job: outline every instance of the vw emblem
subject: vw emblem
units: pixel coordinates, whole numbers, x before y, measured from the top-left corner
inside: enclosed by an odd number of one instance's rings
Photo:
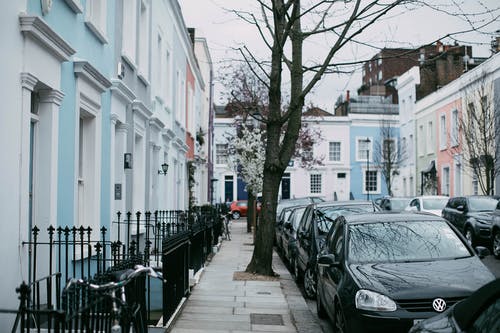
[[[441,298],[437,298],[433,300],[432,305],[433,309],[438,312],[443,312],[446,308],[446,301]]]

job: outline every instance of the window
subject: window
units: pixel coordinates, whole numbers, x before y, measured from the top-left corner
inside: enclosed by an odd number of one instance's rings
[[[443,195],[449,195],[450,193],[450,171],[449,167],[444,167],[442,170],[442,174],[441,193]]]
[[[149,11],[145,1],[141,1],[140,9],[139,28],[139,61],[139,66],[140,74],[144,76],[147,80],[149,76],[149,64],[148,60],[149,40]]]
[[[135,67],[135,63],[136,59],[135,57],[136,43],[136,31],[137,21],[136,16],[137,8],[136,4],[137,4],[136,0],[123,0],[123,13],[122,36],[122,53],[125,59],[131,66]]]
[[[339,142],[329,142],[329,160],[332,161],[338,162],[341,161],[341,143]]]
[[[453,146],[457,146],[458,144],[459,123],[458,114],[458,110],[454,109],[452,112],[451,117],[451,145]]]
[[[382,157],[384,161],[390,161],[395,162],[396,160],[396,152],[397,154],[396,147],[396,143],[394,139],[384,139]]]
[[[476,195],[478,195],[479,191],[479,187],[477,175],[475,174],[473,174],[472,179],[473,194]]]
[[[216,164],[227,164],[227,163],[228,151],[227,153],[228,145],[226,144],[216,144]]]
[[[322,193],[322,175],[320,174],[311,174],[310,177],[310,192],[316,194]]]
[[[378,73],[378,81],[381,81],[383,76],[382,77],[382,72],[381,69]]]
[[[419,127],[419,134],[418,138],[420,143],[421,144],[416,147],[422,147],[419,149],[419,156],[423,156],[424,154],[424,148],[426,145],[426,139],[424,133],[424,127],[425,126],[421,125]]]
[[[371,140],[368,139],[370,138],[364,138],[362,139],[358,139],[357,142],[358,146],[357,153],[357,160],[360,161],[366,161],[368,156],[368,160],[370,160],[371,155],[367,155],[370,154],[371,146]]]
[[[382,64],[382,58],[380,58],[382,57],[378,58],[378,65],[381,66]]]
[[[89,28],[96,36],[102,43],[107,43],[105,36],[106,32],[106,0],[94,0],[86,2],[86,21],[85,23]]]
[[[433,153],[434,149],[433,150],[434,139],[434,135],[433,122],[431,121],[428,122],[427,131],[427,153],[429,154]]]
[[[446,139],[447,141],[447,132],[446,121],[446,117],[443,113],[440,118],[440,134],[439,132],[440,138],[440,149],[442,150],[446,149],[447,144]]]
[[[303,153],[303,155],[304,159],[308,160],[312,160],[313,158],[313,146],[304,148]]]
[[[370,171],[365,171],[365,192],[378,192],[378,172],[375,170],[368,170]]]

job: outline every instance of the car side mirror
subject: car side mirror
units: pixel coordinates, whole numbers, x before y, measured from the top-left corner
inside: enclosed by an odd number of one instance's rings
[[[336,259],[334,254],[327,254],[319,257],[317,261],[318,266],[323,267],[328,267],[326,268],[333,267],[340,267],[340,264]]]
[[[489,255],[490,255],[490,250],[485,247],[481,246],[477,246],[476,248],[475,246],[475,251],[479,258],[482,259]]]
[[[466,208],[462,205],[458,205],[460,206],[457,206],[457,210],[463,212],[465,209]]]

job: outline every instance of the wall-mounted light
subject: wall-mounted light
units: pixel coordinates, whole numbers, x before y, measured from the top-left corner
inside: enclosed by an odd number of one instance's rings
[[[167,163],[163,163],[161,166],[161,170],[158,170],[158,174],[162,174],[165,175],[167,174],[169,165]]]

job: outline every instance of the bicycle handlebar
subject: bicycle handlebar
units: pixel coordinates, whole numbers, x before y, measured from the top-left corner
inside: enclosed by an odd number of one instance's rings
[[[146,267],[142,265],[136,265],[134,270],[128,270],[120,276],[120,280],[117,282],[109,282],[101,285],[90,283],[82,279],[71,278],[63,290],[66,291],[73,285],[88,285],[91,290],[97,291],[101,291],[114,288],[118,288],[123,286],[130,282],[135,277],[145,273],[152,277],[157,278],[163,281],[162,273],[156,271],[151,267]]]

